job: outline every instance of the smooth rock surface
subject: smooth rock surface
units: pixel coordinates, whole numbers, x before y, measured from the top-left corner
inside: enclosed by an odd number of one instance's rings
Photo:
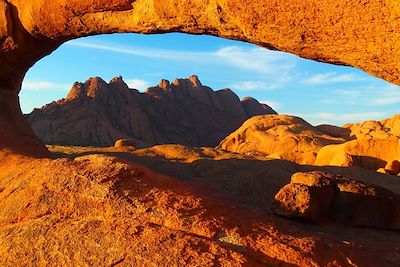
[[[287,115],[265,115],[263,116],[256,116],[248,120],[237,130],[229,135],[219,144],[218,148],[228,151],[245,154],[269,156],[276,158],[279,154],[279,158],[288,160],[303,164],[314,164],[318,151],[324,146],[331,144],[337,144],[345,142],[345,139],[330,136],[319,131],[314,127],[302,119]]]
[[[331,166],[343,166],[342,161],[337,161],[337,155],[350,155],[352,160],[351,164],[372,170],[377,170],[380,168],[384,168],[387,163],[400,158],[400,146],[399,139],[395,138],[389,139],[368,139],[354,140],[341,144],[326,146],[320,149],[316,158],[315,165],[322,166],[330,165]]]

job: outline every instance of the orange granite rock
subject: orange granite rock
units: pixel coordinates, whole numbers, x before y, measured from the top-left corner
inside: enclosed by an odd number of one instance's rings
[[[309,220],[315,222],[322,222],[329,218],[336,221],[355,226],[373,227],[396,230],[400,230],[400,209],[397,202],[400,201],[400,195],[383,188],[329,173],[319,172],[308,172],[306,173],[297,173],[292,176],[291,183],[284,186],[277,194],[274,200],[273,211],[279,215],[291,218],[299,218]]]
[[[316,128],[300,118],[287,115],[263,115],[261,116],[256,116],[247,120],[241,127],[223,140],[218,147],[224,150],[244,154],[269,156],[270,154],[272,158],[279,158],[288,160],[302,164],[314,164],[318,151],[324,146],[331,144],[337,144],[345,142],[345,138],[333,137],[318,131]]]
[[[378,1],[367,0],[355,2],[351,0],[337,1],[333,0],[325,1],[314,0],[268,1],[260,0],[242,1],[222,0],[206,2],[202,1],[156,0],[141,1],[127,0],[84,0],[80,1],[60,0],[49,1],[41,0],[0,0],[0,82],[0,103],[7,101],[7,93],[16,98],[27,70],[40,59],[54,51],[63,43],[74,38],[105,33],[129,32],[136,33],[157,33],[180,32],[195,34],[208,34],[230,39],[246,41],[267,48],[289,52],[306,58],[329,63],[353,66],[394,83],[400,84],[399,68],[400,64],[397,59],[400,53],[400,32],[396,30],[399,26],[400,7],[396,0]],[[19,142],[36,149],[38,155],[43,155],[43,147],[35,143],[19,111],[13,115],[14,110],[19,110],[18,101],[14,101],[0,113],[1,131],[10,141],[0,141],[0,147],[14,147]],[[10,119],[21,126],[10,133],[6,132]]]
[[[0,265],[10,266],[33,265],[88,265],[105,266],[121,264],[130,266],[150,265],[169,266],[173,265],[222,266],[348,266],[349,262],[359,266],[379,266],[383,259],[390,267],[400,264],[398,257],[400,237],[397,233],[388,234],[374,230],[354,229],[339,226],[325,228],[310,225],[306,226],[279,218],[221,196],[218,192],[205,185],[201,186],[189,183],[166,176],[120,158],[101,155],[89,155],[72,159],[65,158],[53,159],[34,159],[2,153],[0,159],[0,254]]]

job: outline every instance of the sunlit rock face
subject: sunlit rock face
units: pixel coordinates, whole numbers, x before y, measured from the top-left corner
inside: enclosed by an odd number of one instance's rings
[[[342,128],[338,127],[319,126],[318,129],[328,134],[335,136],[342,136],[350,141],[343,144],[325,146],[319,151],[315,163],[316,165],[347,166],[360,166],[372,170],[379,170],[386,173],[385,169],[390,173],[396,175],[398,174],[392,167],[390,163],[396,162],[400,157],[400,140],[399,115],[395,115],[390,118],[378,121],[370,120],[353,124],[345,124]]]
[[[116,77],[108,83],[98,77],[91,78],[84,83],[75,83],[66,98],[35,110],[27,116],[28,121],[40,139],[47,144],[56,144],[82,146],[112,146],[119,139],[134,139],[139,147],[144,147],[159,144],[173,143],[191,146],[216,146],[223,138],[236,129],[246,120],[254,115],[277,114],[270,107],[252,98],[246,98],[242,101],[229,89],[214,91],[210,88],[202,85],[197,76],[193,75],[187,79],[177,79],[171,83],[163,79],[158,86],[150,87],[146,92],[142,93],[135,89],[129,89],[121,77]]]
[[[126,160],[103,154],[81,156],[75,158],[35,159],[12,155],[0,156],[0,266],[7,266],[126,266],[299,266],[348,266],[350,261],[356,266],[381,266],[382,258],[390,266],[399,266],[400,235],[395,232],[386,232],[369,229],[346,228],[339,225],[324,228],[314,225],[305,225],[260,212],[264,206],[252,196],[272,202],[278,186],[285,180],[279,173],[296,171],[288,166],[294,164],[282,161],[279,167],[273,162],[258,162],[251,160],[258,168],[249,168],[253,175],[243,176],[249,163],[241,163],[246,159],[236,154],[217,155],[213,150],[185,149],[187,155],[176,153],[177,162],[170,162],[172,168],[165,168],[172,172],[174,168],[185,168],[183,161],[189,156],[199,158],[192,164],[199,164],[193,170],[193,182],[187,182],[155,172]],[[352,209],[345,210],[352,220],[351,211],[385,214],[387,209],[371,210],[371,206],[344,193],[351,191],[364,192],[351,184],[336,194],[346,196],[340,204],[353,203]],[[198,186],[199,169],[208,175],[202,186]],[[374,191],[369,191],[360,199],[373,198]],[[108,155],[121,155],[122,150],[108,151]],[[386,223],[385,218],[374,218],[377,222]],[[248,206],[233,196],[244,198]],[[156,157],[145,157],[149,160],[161,160]],[[170,149],[169,158],[174,156],[171,147],[165,149]],[[211,165],[222,167],[214,170]],[[221,162],[213,163],[213,158]]]
[[[222,0],[205,2],[198,0],[188,2],[175,0],[168,1],[156,0],[143,1],[123,0],[104,1],[92,0],[74,1],[60,0],[50,1],[0,0],[0,61],[2,65],[0,71],[0,90],[18,93],[25,73],[35,62],[53,51],[64,42],[77,37],[106,33],[124,32],[143,33],[164,33],[173,31],[197,34],[207,34],[249,42],[265,47],[293,53],[303,57],[319,61],[353,66],[399,85],[399,70],[400,64],[397,59],[400,53],[400,31],[395,30],[399,27],[400,6],[396,0],[384,1],[319,1],[315,0],[267,1],[262,0],[242,1]],[[14,136],[11,143],[22,142],[25,136],[22,132]],[[3,117],[19,104],[15,103],[2,112]],[[21,116],[17,114],[12,118],[22,125]],[[27,131],[21,126],[16,131]],[[6,118],[1,118],[2,122],[7,124]],[[33,141],[26,139],[27,144]],[[9,146],[2,143],[2,147]]]
[[[73,38],[101,33],[122,32],[151,33],[163,33],[173,31],[201,34],[208,34],[251,42],[266,47],[289,52],[308,58],[320,61],[355,66],[375,75],[396,83],[399,79],[397,58],[400,50],[398,45],[400,33],[395,29],[400,25],[396,17],[400,14],[400,8],[397,1],[368,1],[356,2],[349,0],[339,2],[332,0],[323,2],[315,0],[305,2],[301,0],[275,1],[254,0],[245,2],[224,0],[204,2],[199,0],[185,2],[176,0],[166,1],[157,0],[143,1],[124,0],[104,1],[92,0],[76,1],[58,0],[50,2],[42,0],[30,1],[18,0],[6,1],[2,0],[0,6],[1,17],[0,34],[2,49],[1,57],[9,70],[28,66],[57,47],[60,43]],[[20,59],[16,67],[11,64],[16,58]],[[2,75],[7,73],[3,70]]]
[[[343,223],[356,226],[373,227],[396,230],[400,230],[400,212],[397,204],[400,199],[400,195],[381,187],[371,185],[345,177],[317,171],[317,172],[296,173],[292,175],[290,184],[285,185],[278,193],[275,197],[273,208],[274,212],[279,215],[291,218],[300,218],[316,222],[323,222],[329,220],[334,220]]]
[[[175,266],[399,266],[400,236],[395,232],[390,233],[368,229],[351,229],[336,225],[324,227],[296,223],[276,217],[266,211],[274,196],[290,174],[301,167],[286,161],[258,161],[251,157],[227,154],[209,149],[207,153],[202,150],[195,162],[184,162],[182,154],[170,148],[137,152],[150,154],[143,160],[157,160],[152,167],[162,168],[167,161],[171,175],[162,175],[122,158],[133,159],[125,150],[102,150],[97,153],[110,155],[69,156],[73,158],[35,159],[15,154],[49,156],[21,115],[17,96],[24,74],[36,61],[55,50],[63,42],[78,37],[112,32],[162,33],[174,31],[196,34],[207,34],[250,42],[266,47],[290,52],[314,60],[354,66],[392,82],[399,84],[399,4],[396,0],[376,1],[326,0],[254,1],[222,0],[208,1],[152,0],[53,0],[0,0],[0,255],[0,265],[9,266],[49,265],[84,266],[148,265]],[[102,81],[93,81],[97,86],[77,86],[68,99],[99,97],[104,100],[112,101]],[[358,172],[359,179],[367,179],[399,189],[397,177],[363,170]],[[356,199],[356,209],[362,212],[374,207],[379,209],[371,218],[379,218],[386,211]],[[191,172],[193,179],[190,183],[176,179],[176,168],[181,168],[182,173]],[[172,85],[163,80],[155,91],[161,92]],[[398,226],[398,215],[382,222]],[[197,91],[192,94],[202,102],[206,101],[203,93]],[[350,196],[357,187],[349,187],[344,195]],[[124,85],[117,80],[113,80],[116,89]],[[383,224],[363,223],[354,225],[379,226]],[[190,82],[200,85],[199,81],[192,77]],[[246,105],[247,113],[256,110]],[[175,162],[168,162],[166,157],[175,158]],[[182,147],[185,153],[190,154],[190,149]],[[220,162],[213,163],[218,154]],[[178,80],[179,86],[188,83]]]
[[[314,164],[318,151],[324,146],[331,144],[339,144],[347,141],[344,138],[334,137],[319,131],[319,130],[300,118],[287,115],[265,115],[263,116],[256,116],[246,121],[241,127],[221,141],[218,148],[228,151],[244,154],[253,155],[261,155],[273,158],[288,160],[302,164]]]

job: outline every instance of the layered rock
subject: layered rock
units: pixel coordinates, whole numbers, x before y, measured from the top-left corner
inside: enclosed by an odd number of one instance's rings
[[[119,139],[136,139],[140,147],[158,144],[173,143],[195,146],[215,146],[227,135],[239,127],[245,120],[254,115],[276,113],[269,107],[252,98],[247,98],[242,101],[231,90],[227,89],[214,92],[211,88],[202,85],[197,76],[193,76],[187,79],[178,79],[171,83],[166,80],[162,80],[159,85],[148,89],[144,94],[134,89],[129,89],[120,76],[107,83],[100,78],[92,78],[84,83],[75,83],[65,99],[47,105],[40,109],[36,109],[27,116],[29,123],[42,141],[49,144],[56,144],[86,146],[112,146]]]
[[[263,116],[256,116],[248,120],[237,130],[224,139],[220,144],[218,148],[237,153],[261,155],[288,160],[303,164],[313,164],[319,150],[324,146],[331,144],[343,143],[346,139],[330,136],[319,131],[314,127],[305,121],[296,117],[285,115],[265,115]]]

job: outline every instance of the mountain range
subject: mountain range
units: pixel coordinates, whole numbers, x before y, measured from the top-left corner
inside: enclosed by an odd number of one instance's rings
[[[119,139],[130,139],[135,141],[138,146],[147,146],[172,143],[190,146],[207,146],[214,147],[224,138],[239,127],[248,119],[256,115],[277,114],[272,108],[250,97],[240,100],[236,94],[229,89],[214,91],[209,87],[202,85],[198,77],[194,75],[186,79],[177,79],[171,83],[167,80],[161,80],[159,85],[151,87],[142,93],[135,89],[130,89],[121,77],[114,78],[108,83],[98,77],[91,78],[83,83],[75,82],[66,98],[46,105],[40,109],[36,109],[26,117],[38,137],[46,144],[56,144],[82,146],[111,146]]]

